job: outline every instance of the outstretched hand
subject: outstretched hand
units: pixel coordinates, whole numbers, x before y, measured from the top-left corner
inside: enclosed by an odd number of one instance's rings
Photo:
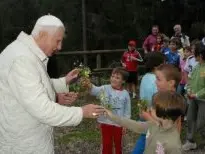
[[[86,105],[82,107],[83,113],[83,117],[86,118],[97,118],[101,115],[103,115],[105,111],[104,107],[97,105],[91,104],[87,104],[89,105]]]
[[[69,72],[66,76],[66,83],[69,84],[71,83],[71,81],[78,77],[79,73],[79,69],[73,69],[73,70]]]

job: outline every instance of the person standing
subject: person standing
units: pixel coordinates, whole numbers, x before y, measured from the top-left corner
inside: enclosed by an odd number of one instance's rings
[[[147,53],[152,51],[152,47],[157,43],[157,36],[159,33],[159,27],[157,25],[153,25],[152,28],[152,32],[145,40],[143,44],[144,53],[147,54]]]
[[[136,41],[132,40],[131,39],[128,43],[128,51],[124,52],[124,53],[121,60],[122,65],[129,73],[129,75],[127,81],[127,88],[128,92],[132,93],[132,97],[135,98],[136,96],[136,89],[138,78],[137,72],[138,66],[138,62],[142,62],[143,60],[140,54],[136,49]]]
[[[61,50],[62,42],[65,30],[65,28],[61,20],[54,16],[50,15],[46,15],[39,18],[36,23],[30,36],[23,32],[20,33],[16,40],[7,46],[0,55],[0,124],[0,149],[1,153],[8,154],[14,153],[17,154],[29,154],[33,153],[50,154],[54,154],[53,126],[77,126],[82,120],[82,118],[96,118],[104,112],[103,108],[97,105],[88,105],[81,107],[69,107],[63,106],[55,102],[59,100],[57,93],[68,93],[67,101],[66,99],[65,102],[72,103],[77,99],[77,94],[73,93],[69,93],[69,83],[79,74],[78,70],[74,70],[68,73],[65,77],[57,79],[51,79],[47,72],[47,63],[50,56]]]
[[[181,41],[183,47],[190,46],[190,41],[188,36],[183,33],[182,34],[182,30],[181,25],[177,24],[173,27],[175,33],[174,34],[171,39],[174,38],[179,38]]]

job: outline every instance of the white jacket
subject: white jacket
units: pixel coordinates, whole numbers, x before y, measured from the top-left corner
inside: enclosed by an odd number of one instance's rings
[[[69,90],[66,86],[65,78],[55,79],[50,79],[46,70],[48,58],[37,45],[31,36],[21,32],[17,39],[9,45],[6,48],[0,55],[0,154],[54,154],[53,137],[53,126],[76,126],[81,122],[83,114],[82,112],[82,108],[78,107],[68,107],[60,105],[55,102],[56,99],[55,92],[65,92]]]

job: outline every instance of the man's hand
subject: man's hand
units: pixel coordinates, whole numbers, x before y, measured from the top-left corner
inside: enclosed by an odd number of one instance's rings
[[[60,104],[64,104],[65,105],[69,104],[69,105],[76,101],[78,97],[78,93],[70,92],[68,93],[59,93],[55,94],[57,95],[57,103]]]
[[[104,114],[105,110],[102,106],[91,104],[87,104],[89,105],[86,105],[82,107],[83,113],[83,117],[86,118],[98,118],[99,116]]]
[[[71,71],[66,75],[66,83],[69,84],[70,84],[71,81],[78,77],[79,71],[78,69],[75,69]]]

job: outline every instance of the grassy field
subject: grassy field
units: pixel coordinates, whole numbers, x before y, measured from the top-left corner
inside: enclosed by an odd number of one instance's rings
[[[56,154],[100,154],[100,135],[98,127],[96,120],[90,119],[85,119],[79,126],[75,127],[71,127],[55,128],[55,148]],[[128,131],[126,135],[124,137],[123,141],[124,147],[123,145],[124,154],[129,154],[131,153],[137,139],[138,135],[134,133]],[[198,133],[196,136],[198,143],[202,143],[199,148],[200,149],[193,151],[183,153],[185,154],[205,154],[205,150],[203,148],[204,144],[201,142],[204,140]],[[84,97],[84,98],[78,101],[75,105],[77,106],[81,106],[85,104],[91,103],[96,99],[92,97]],[[137,115],[137,106],[136,104],[137,100],[135,99],[136,100],[132,100],[132,119],[136,119]],[[185,133],[184,129],[182,133],[182,140],[184,140]]]

